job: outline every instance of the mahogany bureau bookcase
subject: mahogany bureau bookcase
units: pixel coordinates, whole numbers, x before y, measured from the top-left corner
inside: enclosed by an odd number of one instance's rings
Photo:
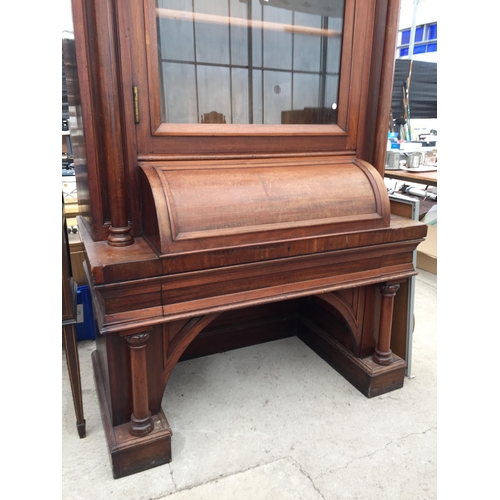
[[[177,361],[294,335],[300,338],[369,398],[404,386],[404,353],[391,352],[391,332],[394,298],[400,284],[416,273],[411,254],[426,235],[425,224],[391,215],[383,174],[392,85],[399,2],[392,0],[157,0],[72,0],[75,38],[63,40],[80,213],[79,224],[86,255],[85,265],[99,328],[92,362],[115,479],[171,461],[171,431],[160,403],[170,375]]]

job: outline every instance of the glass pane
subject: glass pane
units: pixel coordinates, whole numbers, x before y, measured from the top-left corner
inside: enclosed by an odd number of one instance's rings
[[[239,90],[236,92],[231,92],[232,100],[232,111],[230,123],[247,124],[249,123],[249,113],[250,107],[248,89],[249,79],[247,70],[238,68],[233,68],[231,73],[232,75],[232,87]]]
[[[298,70],[320,72],[321,61],[319,57],[311,57],[311,54],[319,54],[321,50],[321,37],[315,37],[305,34],[297,34],[294,40],[293,57],[294,55],[293,65],[294,69]],[[321,17],[307,14],[297,13],[294,20],[302,26],[309,26],[317,29],[321,29]]]
[[[230,46],[231,52],[231,60],[237,62],[239,64],[247,66],[248,64],[248,28],[243,26],[231,26],[230,30],[231,42]],[[247,8],[246,4],[237,0],[231,0],[230,5],[230,12],[232,16],[239,18],[244,18],[246,15]]]
[[[160,50],[164,59],[171,60],[192,61],[194,58],[194,35],[192,27],[189,24],[177,19],[166,17],[160,17],[158,21],[159,41],[161,45]],[[179,11],[191,11],[192,0],[171,0],[172,8]]]
[[[319,74],[295,73],[293,80],[293,102],[292,100],[293,109],[297,109],[314,108],[319,99]]]
[[[292,104],[292,85],[291,72],[281,71],[264,71],[264,93],[263,123],[268,124],[277,124],[281,123],[281,114],[287,110],[291,110]]]
[[[338,75],[340,70],[340,56],[341,50],[342,38],[337,36],[329,36],[327,39],[327,48],[325,56],[327,63],[327,73],[332,74]],[[328,29],[338,32],[342,32],[342,24],[343,20],[340,18],[327,18],[328,25]]]
[[[230,63],[229,50],[229,33],[228,10],[228,0],[223,0],[196,0],[193,2],[195,10],[200,16],[201,20],[205,18],[204,16],[211,16],[220,20],[220,22],[205,22],[194,19],[194,28],[196,40],[196,62],[202,62],[228,65]]]
[[[411,30],[407,29],[408,30],[403,30],[401,33],[401,45],[404,45],[409,44],[410,40],[410,38]]]
[[[253,106],[250,108],[253,109],[253,114],[252,119],[249,120],[249,123],[258,124],[263,124],[263,107],[262,98],[263,94],[262,90],[263,76],[263,72],[260,70],[254,70],[251,83],[253,88],[252,87]]]
[[[436,40],[437,38],[437,24],[433,24],[428,27],[428,35],[427,39],[430,40]]]
[[[293,38],[290,30],[282,29],[263,29],[263,41],[264,67],[292,70],[292,46]],[[269,7],[263,10],[263,24],[270,26],[292,26],[293,20],[292,11],[285,9],[280,9],[273,7]]]
[[[197,122],[198,118],[197,103],[197,95],[195,83],[195,71],[194,66],[183,64],[165,62],[162,66],[163,71],[164,93],[165,99],[163,121],[182,123]],[[184,84],[178,88],[176,95],[167,90],[173,88],[180,80]]]
[[[424,28],[422,25],[421,27],[417,27],[415,31],[415,42],[420,42],[423,40]]]
[[[337,101],[343,25],[344,0],[231,0],[157,0],[157,22],[162,111],[162,121],[169,123],[230,123],[246,124],[336,123],[336,114],[331,111]]]
[[[226,123],[230,120],[231,112],[230,89],[230,76],[228,67],[220,66],[213,66],[197,65],[197,83],[200,119],[203,123],[212,122],[219,119],[206,117],[202,120],[202,116],[215,112],[223,116],[215,123]]]
[[[326,80],[325,99],[325,110],[327,110],[327,114],[331,114],[333,111],[337,109],[338,96],[339,76],[332,76],[328,75]],[[336,110],[335,112],[335,118],[330,120],[324,123],[336,123]]]

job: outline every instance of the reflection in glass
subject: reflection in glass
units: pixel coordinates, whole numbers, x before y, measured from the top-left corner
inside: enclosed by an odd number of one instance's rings
[[[344,0],[224,0],[157,0],[157,20],[159,61],[162,97],[162,121],[169,123],[208,123],[259,124],[336,123],[336,113],[331,106],[337,103],[343,23]]]

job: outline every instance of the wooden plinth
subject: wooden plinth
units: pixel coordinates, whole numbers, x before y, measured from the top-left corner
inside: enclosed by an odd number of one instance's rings
[[[381,365],[373,361],[371,356],[360,359],[344,347],[337,341],[306,318],[300,316],[298,327],[298,337],[369,399],[403,387],[405,374],[406,362],[394,354],[392,363],[388,365]]]
[[[92,355],[94,374],[103,424],[108,444],[114,478],[117,479],[161,465],[168,463],[172,460],[171,447],[171,440],[172,432],[162,409],[158,414],[152,416],[153,424],[153,429],[147,436],[141,437],[132,436],[129,430],[129,423],[113,427],[109,405],[106,395],[103,376],[97,353],[95,350]]]

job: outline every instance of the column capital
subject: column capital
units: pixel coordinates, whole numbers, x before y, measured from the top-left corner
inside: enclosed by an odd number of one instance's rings
[[[145,347],[147,342],[150,337],[150,332],[144,332],[140,333],[136,333],[125,336],[126,341],[131,349],[140,349]]]
[[[380,285],[379,286],[380,291],[383,296],[395,296],[400,287],[400,283],[396,283],[390,284],[385,283]]]

